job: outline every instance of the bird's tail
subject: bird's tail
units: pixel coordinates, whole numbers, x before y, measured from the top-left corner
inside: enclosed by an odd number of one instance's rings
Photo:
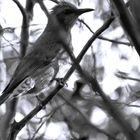
[[[0,97],[0,105],[4,103],[9,97],[13,91],[18,85],[18,83],[17,82],[13,82],[12,78],[11,80],[2,93],[2,95]]]
[[[35,80],[30,77],[25,78],[21,83],[21,81],[15,84],[15,82],[10,82],[9,86],[8,84],[7,86],[3,92],[3,93],[0,97],[0,105],[3,104],[9,97],[9,100],[11,100],[27,93],[28,93],[28,91],[32,89],[33,87],[34,89],[35,84]]]
[[[1,96],[0,97],[0,105],[4,103],[8,98],[9,97],[11,92],[8,90],[7,90],[9,85],[7,85],[7,86],[4,91],[3,91]]]

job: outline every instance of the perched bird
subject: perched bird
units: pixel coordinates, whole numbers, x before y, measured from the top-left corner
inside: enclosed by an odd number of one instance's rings
[[[38,84],[41,83],[41,77],[44,78],[43,75],[47,69],[52,66],[52,62],[54,61],[56,57],[63,48],[63,44],[60,40],[60,38],[57,34],[57,30],[54,26],[56,23],[52,20],[48,18],[48,23],[43,33],[42,34],[33,45],[32,50],[26,55],[23,58],[20,62],[15,71],[9,83],[5,89],[0,97],[0,105],[11,95],[9,94],[14,94],[14,91],[18,86],[22,87],[26,87],[25,84],[30,85],[29,89],[24,91],[24,94],[30,90]],[[65,41],[70,47],[71,43],[71,34],[70,32],[72,27],[76,21],[78,17],[79,16],[84,13],[92,11],[94,9],[78,9],[73,5],[69,3],[65,2],[61,2],[53,8],[51,14],[50,12],[50,17],[54,17],[51,19],[55,19],[58,23],[57,29],[61,25],[61,29],[65,31],[65,38],[64,36]],[[20,90],[18,90],[18,91],[20,95]],[[25,83],[22,85],[20,84]],[[17,95],[18,93],[15,93]],[[44,80],[43,83],[44,85]]]

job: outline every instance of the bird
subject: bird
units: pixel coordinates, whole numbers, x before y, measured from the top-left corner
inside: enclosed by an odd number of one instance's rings
[[[94,10],[90,8],[88,8],[78,9],[76,6],[70,3],[66,2],[60,2],[60,3],[53,7],[51,12],[49,13],[50,17],[54,17],[52,18],[48,18],[48,22],[43,32],[40,36],[35,42],[32,47],[32,50],[25,55],[21,60],[16,69],[9,83],[3,91],[1,96],[0,97],[0,105],[4,103],[9,97],[9,96],[13,94],[17,96],[21,91],[17,90],[19,93],[15,92],[17,93],[14,94],[15,89],[19,87],[27,88],[25,85],[29,86],[28,90],[25,90],[24,93],[29,91],[36,86],[36,82],[38,84],[42,82],[38,81],[42,78],[38,78],[40,74],[44,79],[43,74],[43,73],[52,66],[52,63],[56,61],[57,56],[63,49],[63,44],[61,40],[60,42],[60,38],[57,33],[57,30],[60,26],[60,30],[63,30],[65,34],[64,38],[69,47],[71,46],[71,30],[73,26],[76,22],[79,16],[84,13],[89,12]],[[56,23],[51,19],[55,19],[59,25],[55,28]],[[44,80],[43,83],[44,85]]]

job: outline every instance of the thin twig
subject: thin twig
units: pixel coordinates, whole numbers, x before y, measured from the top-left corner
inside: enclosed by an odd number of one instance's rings
[[[132,45],[128,42],[124,42],[111,39],[104,37],[101,35],[97,37],[99,38],[97,39],[105,40],[103,41],[108,41],[113,43],[120,44],[130,46]],[[92,30],[84,20],[80,19],[77,20],[82,23],[88,28],[90,32],[94,34],[93,30]]]
[[[54,112],[52,112],[48,114],[43,116],[41,119],[43,121],[36,131],[35,132],[30,140],[34,140],[35,137],[38,132],[41,128],[43,124],[47,121],[47,123],[50,121],[53,116],[64,104],[63,102],[63,104],[56,107],[53,111]],[[50,116],[49,119],[46,117]],[[43,119],[43,118],[45,118],[44,122]]]
[[[120,78],[124,79],[129,80],[140,82],[140,79],[134,78],[127,76],[116,73],[115,75]]]
[[[34,140],[36,135],[37,135],[38,132],[44,124],[45,122],[46,124],[46,118],[40,125],[35,132],[30,140]]]
[[[91,46],[92,57],[94,61],[94,63],[93,67],[92,72],[94,75],[95,78],[97,74],[97,70],[96,67],[97,63],[96,54],[94,53],[93,46]]]
[[[13,47],[16,45],[13,44],[3,36],[2,36],[4,40],[8,42],[10,47],[15,51],[18,56],[20,56],[19,52]]]
[[[49,0],[57,4],[61,3],[57,0]]]
[[[117,104],[124,105],[130,107],[140,108],[140,105],[133,105],[129,103],[119,102],[114,102],[112,103]]]
[[[38,2],[41,8],[45,14],[47,18],[48,17],[49,19],[53,19],[51,18],[49,13],[42,0],[38,0]]]
[[[113,19],[112,17],[108,19],[103,25],[103,26],[96,31],[95,34],[92,35],[92,36],[85,45],[83,49],[81,51],[77,58],[77,62],[79,63],[82,59],[86,52],[92,44],[95,39],[104,31],[107,29],[114,19],[114,17]],[[72,66],[66,75],[65,74],[64,81],[66,79],[67,80],[71,75],[75,69],[75,65],[72,65]]]
[[[90,126],[97,131],[97,132],[102,133],[109,137],[109,138],[114,140],[118,140],[118,139],[108,133],[103,130],[102,130],[90,122],[86,114],[85,114],[77,107],[75,106],[77,105],[75,105],[63,96],[59,94],[59,97],[63,99],[66,103],[80,114],[85,120],[89,126]]]
[[[21,59],[26,53],[27,47],[28,47],[29,33],[28,29],[29,25],[29,22],[28,17],[26,13],[26,11],[23,7],[19,2],[20,1],[14,0],[13,0],[16,4],[20,10],[22,14],[23,18],[22,27],[21,33],[20,46],[20,51]]]
[[[104,92],[101,88],[97,80],[92,77],[83,71],[75,57],[73,53],[74,52],[71,52],[70,48],[66,45],[64,41],[62,39],[63,46],[65,50],[68,54],[74,64],[76,68],[76,69],[79,73],[90,86],[91,84],[92,89],[94,92],[98,92],[99,94],[102,98],[107,108],[108,113],[112,116],[122,129],[126,137],[130,140],[134,139],[135,140],[136,140],[136,136],[137,137],[134,130],[133,129],[128,123],[128,122],[124,120],[123,116],[119,110],[112,104],[110,99]],[[114,17],[110,18],[110,19],[111,23],[114,19]]]

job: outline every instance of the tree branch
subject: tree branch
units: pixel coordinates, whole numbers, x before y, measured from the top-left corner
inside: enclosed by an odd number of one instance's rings
[[[127,79],[125,80],[130,80],[140,82],[140,79],[127,76],[117,73],[115,74],[118,78]]]
[[[116,9],[119,15],[120,21],[122,25],[122,26],[130,39],[132,42],[139,56],[140,56],[140,38],[139,40],[140,33],[134,22],[132,17],[127,8],[123,0],[109,0],[112,2]]]
[[[29,34],[29,30],[28,32],[29,28],[28,30],[29,26],[29,22],[28,17],[26,11],[23,7],[19,2],[20,1],[14,0],[13,0],[16,4],[20,10],[22,14],[23,18],[22,27],[21,32],[20,47],[20,52],[21,58],[24,57],[25,53],[26,55],[26,51],[28,46]]]
[[[59,1],[57,0],[49,0],[57,4],[59,4]]]
[[[76,69],[79,73],[89,85],[91,85],[93,91],[97,92],[102,98],[108,110],[107,110],[109,114],[113,117],[116,122],[118,123],[126,137],[129,139],[127,140],[138,140],[138,138],[135,132],[129,124],[124,118],[123,114],[119,111],[117,107],[112,104],[110,98],[106,96],[106,95],[101,88],[97,80],[98,79],[95,79],[83,71],[78,62],[75,58],[74,54],[73,53],[70,49],[65,42],[64,40],[63,42],[64,37],[59,32],[59,34],[61,38],[61,40],[63,44],[63,46],[65,50],[68,54],[74,64],[76,68]],[[114,17],[113,17],[109,19],[111,20],[111,22],[113,21]]]
[[[130,46],[132,45],[128,42],[117,41],[115,40],[104,37],[101,35],[97,37],[99,38],[97,39],[105,40],[103,41],[108,41],[113,43],[120,44]],[[88,28],[90,32],[94,34],[93,30],[92,30],[84,20],[80,19],[77,20],[82,23]]]
[[[55,88],[49,95],[49,96],[44,99],[41,103],[41,105],[39,105],[34,109],[24,118],[19,122],[18,123],[16,122],[13,123],[12,128],[13,131],[9,134],[9,139],[7,140],[13,140],[13,138],[15,138],[19,131],[25,126],[27,122],[35,116],[49,101],[56,95],[59,90],[63,88],[63,85],[61,85],[57,84]],[[105,30],[106,30],[111,23],[114,18],[111,18],[107,20],[102,27],[97,30],[93,36],[92,34],[92,36],[85,45],[81,52],[78,56],[77,58],[77,62],[80,62],[86,52],[93,42],[98,36],[99,35]],[[71,75],[75,69],[75,66],[74,63],[67,73],[64,78],[65,83]]]
[[[75,110],[82,116],[89,126],[92,126],[90,127],[100,133],[102,133],[109,137],[109,138],[114,140],[118,140],[118,139],[108,133],[103,130],[102,130],[90,122],[87,116],[88,115],[86,115],[82,112],[80,111],[82,110],[80,110],[76,107],[77,106],[72,103],[67,99],[63,96],[61,95],[58,96],[61,98],[70,106]]]

